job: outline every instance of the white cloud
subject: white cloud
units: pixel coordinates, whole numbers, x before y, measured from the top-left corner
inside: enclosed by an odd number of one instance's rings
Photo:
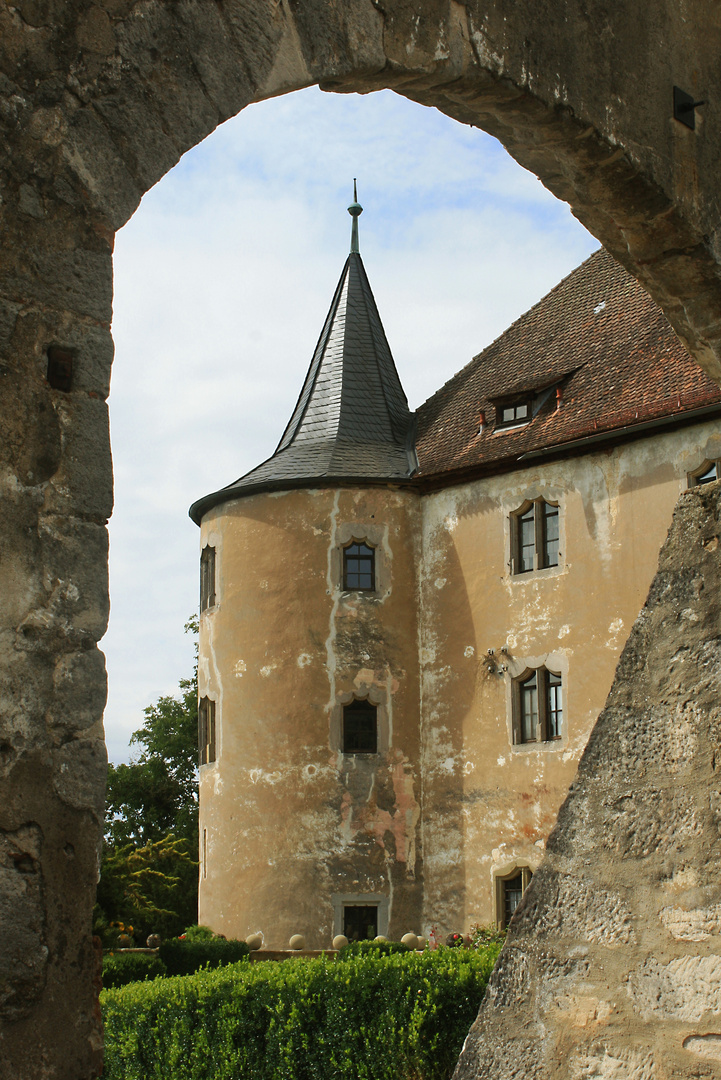
[[[250,107],[190,153],[148,195],[116,241],[115,362],[110,403],[116,482],[116,509],[111,524],[111,625],[104,641],[110,680],[106,727],[111,760],[126,758],[128,734],[142,723],[142,707],[174,689],[192,667],[192,645],[181,628],[197,604],[197,529],[186,516],[190,502],[238,477],[272,453],[292,410],[348,249],[353,176],[359,183],[361,250],[391,346],[412,408],[422,401],[592,251],[598,244],[549,193],[490,137],[386,91],[361,98],[310,90]]]

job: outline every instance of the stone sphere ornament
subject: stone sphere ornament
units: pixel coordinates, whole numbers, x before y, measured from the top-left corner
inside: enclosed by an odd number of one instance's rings
[[[335,950],[339,950],[348,944],[348,939],[344,934],[339,934],[334,937],[332,941],[332,948]]]
[[[159,934],[155,933],[148,934],[146,941],[146,945],[148,948],[155,949],[159,948],[161,942],[161,938]]]
[[[388,938],[383,935],[377,935],[374,939],[375,942],[384,942],[388,941]]]
[[[261,949],[263,942],[263,934],[258,932],[250,934],[246,937],[245,941],[251,951],[257,951]]]
[[[414,933],[410,932],[403,935],[401,939],[401,943],[407,946],[408,950],[414,950],[418,949],[418,937]]]
[[[302,934],[295,934],[290,938],[289,945],[290,949],[296,951],[304,950],[306,946],[305,939]]]

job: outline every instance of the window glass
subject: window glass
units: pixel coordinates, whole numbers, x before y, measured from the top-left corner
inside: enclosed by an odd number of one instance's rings
[[[535,506],[533,505],[518,519],[519,537],[519,573],[532,571],[534,567],[535,541]]]
[[[344,588],[348,590],[374,590],[375,584],[374,549],[362,542],[349,544],[344,550]]]
[[[374,939],[378,933],[378,905],[343,905],[343,934],[351,941]]]
[[[377,707],[365,701],[354,700],[343,707],[342,752],[348,754],[368,753],[374,755],[377,751]]]
[[[704,471],[696,475],[695,480],[696,484],[698,485],[714,481],[718,478],[718,473],[717,462],[712,462]]]
[[[520,685],[520,706],[521,710],[520,741],[524,743],[536,741],[538,720],[538,682],[537,673],[535,672]]]
[[[503,406],[499,406],[497,412],[497,426],[502,427],[506,425],[525,423],[531,419],[531,402],[527,399],[521,402],[517,402]]]
[[[547,692],[548,699],[547,712],[547,726],[546,737],[549,740],[561,738],[562,718],[563,714],[562,707],[562,687],[560,675],[547,671],[547,678],[548,685]]]
[[[201,612],[214,605],[216,601],[215,590],[215,547],[205,546],[201,554],[200,569],[200,610]]]
[[[199,763],[201,765],[207,764],[216,760],[215,712],[215,702],[205,696],[199,701],[198,710]]]
[[[540,569],[559,565],[560,508],[539,498],[534,500],[526,510],[511,514],[511,538],[512,572],[516,574],[528,573],[536,568]]]
[[[523,895],[523,876],[521,871],[517,875],[503,882],[503,911],[504,925],[507,926]]]
[[[542,512],[542,547],[540,563],[543,567],[558,566],[559,542],[559,508],[544,501],[540,505]]]

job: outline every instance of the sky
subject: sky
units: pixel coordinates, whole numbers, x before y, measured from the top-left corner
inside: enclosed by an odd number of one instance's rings
[[[199,533],[186,514],[192,501],[237,479],[273,453],[296,402],[349,248],[354,176],[361,205],[360,249],[402,383],[413,410],[600,245],[534,177],[515,163],[495,139],[385,90],[368,96],[326,94],[314,88],[248,107],[187,154],[148,194],[116,239],[113,332],[116,348],[110,399],[116,506],[110,524],[110,625],[101,647],[106,655],[109,685],[105,722],[110,761],[117,763],[131,757],[130,734],[143,723],[143,709],[161,696],[177,693],[179,680],[193,673],[193,640],[182,628],[198,606]]]

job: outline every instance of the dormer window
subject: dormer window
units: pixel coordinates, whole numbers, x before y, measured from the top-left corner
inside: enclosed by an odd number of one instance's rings
[[[498,404],[496,408],[496,428],[500,428],[514,426],[527,423],[532,419],[532,402],[530,398],[526,397],[504,404]]]
[[[363,542],[353,541],[343,549],[343,588],[348,591],[355,590],[371,591],[375,590],[375,549]]]

